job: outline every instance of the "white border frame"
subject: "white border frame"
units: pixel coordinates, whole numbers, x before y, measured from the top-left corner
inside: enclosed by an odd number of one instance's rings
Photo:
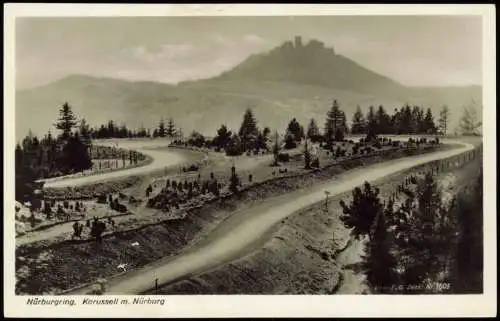
[[[450,4],[442,5],[381,5],[281,4],[187,4],[180,5],[99,4],[4,4],[4,209],[4,298],[5,316],[10,317],[231,317],[261,317],[374,316],[492,316],[496,315],[496,170],[496,56],[495,5]],[[14,296],[15,276],[14,259],[15,249],[14,214],[14,171],[15,95],[15,17],[25,17],[62,16],[66,17],[89,16],[278,16],[304,15],[480,15],[483,19],[483,97],[484,189],[485,193],[484,200],[484,295],[431,295],[427,296],[401,295],[388,296],[382,295],[363,296],[359,295],[296,295],[292,296],[240,295],[167,296],[165,306],[96,306],[85,306],[78,304],[74,307],[32,306],[25,304],[28,297]],[[75,297],[77,304],[82,298]]]

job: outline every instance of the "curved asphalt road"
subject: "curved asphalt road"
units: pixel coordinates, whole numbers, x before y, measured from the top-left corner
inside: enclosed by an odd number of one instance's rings
[[[445,142],[464,146],[459,148],[393,160],[350,171],[340,175],[331,181],[317,186],[309,190],[294,192],[261,202],[256,206],[234,214],[229,218],[222,222],[208,236],[204,241],[183,253],[172,258],[168,257],[157,261],[148,266],[133,270],[109,279],[106,294],[139,294],[154,288],[154,280],[158,278],[158,285],[164,284],[206,271],[233,260],[245,254],[261,237],[272,226],[284,218],[305,207],[323,200],[326,189],[333,196],[347,191],[361,185],[366,181],[373,181],[406,169],[433,161],[457,155],[473,149],[473,145],[456,141]],[[89,293],[90,287],[86,287],[63,293],[70,295],[80,295]]]
[[[138,167],[97,174],[86,176],[82,176],[71,178],[67,178],[45,181],[44,188],[56,188],[71,187],[90,184],[118,178],[143,174],[168,167],[180,164],[186,161],[185,157],[174,151],[163,150],[159,151],[147,148],[161,147],[167,146],[170,142],[168,141],[158,141],[154,140],[150,141],[136,141],[132,140],[126,141],[121,141],[116,145],[116,141],[102,140],[104,141],[95,141],[96,145],[104,146],[119,146],[117,148],[132,149],[149,156],[153,159],[150,164]]]

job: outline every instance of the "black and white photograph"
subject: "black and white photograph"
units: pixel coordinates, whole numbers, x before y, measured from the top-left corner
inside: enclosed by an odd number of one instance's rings
[[[65,302],[74,296],[87,296],[75,305],[99,305],[111,296],[134,296],[133,304],[168,304],[169,296],[244,295],[341,297],[345,295],[371,296],[384,295],[485,295],[485,228],[495,228],[487,223],[485,206],[485,180],[494,179],[491,171],[484,175],[485,153],[496,153],[484,125],[495,111],[494,97],[485,96],[485,72],[484,49],[484,16],[476,14],[381,14],[337,15],[333,13],[318,15],[295,14],[273,15],[89,15],[19,16],[14,19],[12,98],[12,133],[3,155],[13,154],[12,181],[5,184],[13,198],[5,211],[14,255],[12,259],[14,292],[9,295],[29,296],[28,306],[48,305],[45,297]]]

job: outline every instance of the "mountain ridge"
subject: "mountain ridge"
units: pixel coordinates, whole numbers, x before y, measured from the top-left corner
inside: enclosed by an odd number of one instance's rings
[[[212,135],[222,122],[234,129],[238,125],[246,108],[254,108],[257,117],[262,119],[262,125],[282,130],[292,115],[304,122],[314,116],[320,124],[333,99],[337,99],[350,118],[357,104],[366,110],[369,105],[384,105],[389,112],[405,103],[416,104],[431,108],[436,116],[439,108],[446,103],[454,110],[471,100],[481,101],[482,86],[477,85],[456,87],[407,87],[394,80],[370,70],[350,59],[336,53],[333,48],[326,48],[322,42],[314,40],[303,46],[299,37],[294,42],[288,41],[267,52],[252,55],[236,66],[215,77],[172,84],[141,80],[133,81],[110,77],[98,77],[77,74],[69,75],[46,85],[16,91],[16,136],[25,135],[30,128],[35,133],[46,133],[58,115],[58,109],[66,100],[73,107],[76,114],[95,126],[103,123],[110,119],[125,123],[130,127],[155,127],[160,117],[174,117],[185,133],[194,129]],[[36,121],[29,120],[29,115],[37,114]]]

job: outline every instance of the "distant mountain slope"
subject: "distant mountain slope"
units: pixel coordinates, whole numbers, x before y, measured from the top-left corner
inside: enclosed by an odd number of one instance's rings
[[[254,55],[233,69],[221,75],[218,79],[229,80],[240,80],[244,79],[283,82],[321,86],[327,88],[348,90],[363,93],[383,93],[392,92],[405,89],[402,85],[384,76],[378,74],[363,67],[351,60],[341,55],[336,54],[333,48],[326,48],[322,42],[313,40],[304,45],[298,36],[293,44],[290,40],[267,53]]]
[[[458,88],[407,88],[388,78],[375,73],[340,55],[336,55],[332,49],[324,48],[321,43],[313,41],[312,45],[297,46],[289,42],[267,53],[252,56],[234,68],[215,78],[182,83],[174,86],[156,82],[134,82],[108,78],[98,78],[80,75],[72,75],[45,86],[16,92],[16,136],[21,137],[31,129],[35,134],[45,133],[51,126],[58,115],[58,109],[66,100],[73,107],[76,114],[94,125],[101,124],[110,119],[125,123],[130,127],[138,127],[142,124],[147,127],[155,127],[160,117],[173,117],[185,133],[195,130],[212,135],[223,122],[236,131],[241,121],[244,110],[249,107],[253,108],[261,126],[268,126],[282,131],[293,116],[304,123],[314,116],[321,126],[333,98],[337,99],[349,118],[358,104],[365,110],[371,105],[377,106],[383,104],[389,112],[405,103],[416,104],[432,108],[436,116],[442,104],[447,104],[452,111],[452,123],[459,115],[459,109],[473,99],[481,104],[481,87],[477,86]]]

